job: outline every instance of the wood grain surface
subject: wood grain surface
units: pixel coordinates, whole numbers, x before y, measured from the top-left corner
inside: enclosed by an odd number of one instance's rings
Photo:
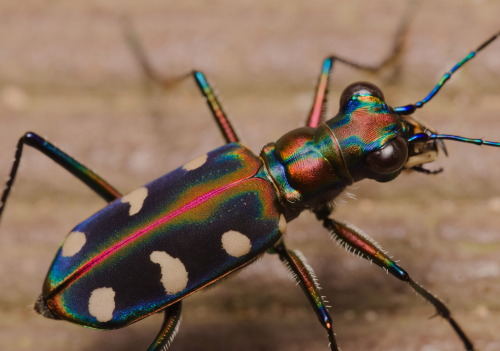
[[[315,0],[306,2],[290,1],[106,1],[33,1],[1,0],[0,5],[0,177],[6,177],[18,138],[28,129],[38,132],[99,173],[121,191],[127,192],[217,146],[223,142],[193,82],[185,82],[165,92],[146,83],[124,40],[122,18],[130,18],[157,69],[167,77],[177,77],[194,68],[203,70],[216,87],[242,139],[255,152],[284,133],[303,124],[312,98],[312,91],[323,57],[332,53],[364,63],[376,63],[386,55],[407,2],[394,0],[368,1]],[[448,142],[449,158],[442,156],[436,166],[446,170],[440,175],[404,174],[391,183],[362,182],[349,190],[357,197],[339,204],[335,217],[364,230],[388,250],[413,277],[445,301],[481,351],[500,350],[500,150]],[[0,349],[4,351],[35,350],[144,350],[160,327],[162,316],[155,316],[118,331],[96,331],[38,316],[32,308],[56,249],[73,226],[103,206],[103,201],[36,151],[26,149],[17,183],[0,226]],[[373,350],[394,351],[461,351],[461,343],[444,320],[432,317],[433,308],[385,272],[336,246],[313,216],[306,213],[288,226],[288,246],[302,250],[314,268],[330,303],[339,345],[343,351]],[[216,286],[187,298],[180,331],[170,350],[327,350],[327,338],[307,302],[276,257],[268,256]],[[390,105],[400,106],[423,98],[447,69],[499,29],[500,2],[493,0],[420,1],[409,29],[407,49],[396,74],[390,70],[376,77],[338,65],[333,74],[329,116],[337,113],[339,93],[350,82],[367,79],[381,86]],[[469,63],[418,116],[442,132],[500,140],[500,41]]]

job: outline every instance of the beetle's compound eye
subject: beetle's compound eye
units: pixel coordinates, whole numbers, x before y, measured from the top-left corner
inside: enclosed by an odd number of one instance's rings
[[[408,158],[408,149],[407,142],[401,137],[397,137],[387,142],[381,149],[374,151],[368,155],[367,160],[368,166],[375,172],[379,174],[391,174],[400,170],[406,162]]]
[[[344,106],[353,96],[358,95],[371,95],[376,97],[383,101],[384,101],[384,96],[382,92],[378,87],[373,84],[366,82],[357,82],[352,84],[345,88],[341,96],[340,101],[340,107]]]

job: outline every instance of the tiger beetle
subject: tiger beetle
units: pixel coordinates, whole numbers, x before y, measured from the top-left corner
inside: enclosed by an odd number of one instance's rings
[[[84,326],[100,329],[121,328],[160,311],[164,311],[164,323],[148,350],[165,350],[174,338],[180,322],[182,300],[193,293],[246,266],[265,253],[276,254],[292,273],[327,332],[331,351],[338,351],[332,321],[313,271],[300,252],[287,248],[283,237],[287,224],[305,210],[310,210],[334,238],[349,250],[383,268],[395,277],[409,284],[412,289],[435,307],[437,314],[447,320],[467,350],[475,350],[472,343],[443,302],[419,284],[373,240],[359,230],[331,218],[333,207],[330,203],[351,184],[367,178],[388,183],[405,170],[433,174],[422,166],[434,161],[445,140],[500,147],[500,143],[438,133],[410,115],[430,101],[455,72],[498,37],[498,32],[460,61],[443,77],[426,97],[415,103],[393,108],[386,104],[381,90],[371,83],[360,82],[349,85],[341,94],[339,114],[325,122],[325,107],[329,78],[336,61],[361,69],[370,68],[335,56],[324,59],[311,109],[305,127],[295,129],[264,147],[258,156],[243,146],[204,74],[196,70],[192,74],[208,104],[226,144],[123,196],[120,192],[91,170],[37,134],[29,131],[19,139],[13,164],[0,201],[0,217],[13,185],[25,145],[34,147],[78,178],[109,204],[78,225],[68,234],[53,261],[45,280],[42,292],[35,305],[35,310],[45,317],[65,320]]]

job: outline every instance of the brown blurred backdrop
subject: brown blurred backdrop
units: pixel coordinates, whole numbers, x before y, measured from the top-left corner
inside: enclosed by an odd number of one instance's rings
[[[127,47],[120,18],[127,16],[133,23],[156,67],[166,76],[174,77],[195,68],[205,71],[222,96],[224,104],[246,145],[258,152],[263,145],[304,122],[312,97],[312,91],[323,57],[333,53],[364,63],[376,63],[386,55],[405,7],[406,1],[319,0],[307,1],[137,1],[61,0],[30,1],[4,0],[0,2],[0,178],[7,175],[17,140],[27,129],[38,132],[92,168],[124,193],[223,143],[221,137],[193,83],[189,80],[166,93],[146,83]],[[366,231],[399,260],[416,279],[447,302],[480,351],[499,350],[500,310],[500,151],[449,142],[450,157],[438,161],[445,172],[436,176],[405,174],[388,185],[367,181],[351,189],[358,200],[347,199],[338,209],[335,216]],[[161,316],[150,317],[126,329],[108,332],[96,331],[40,317],[32,309],[53,255],[69,229],[105,204],[99,198],[36,151],[26,150],[17,184],[0,227],[0,350],[144,350],[161,324]],[[461,344],[442,318],[428,319],[435,311],[405,285],[336,246],[311,214],[305,214],[288,226],[288,246],[301,249],[314,267],[331,305],[339,344],[344,351],[371,350],[461,350]],[[327,350],[327,338],[304,297],[275,257],[266,257],[233,277],[186,300],[182,326],[171,350]],[[415,10],[399,75],[387,72],[376,78],[337,64],[333,77],[329,116],[336,112],[338,97],[344,86],[356,80],[370,80],[381,86],[390,105],[402,105],[422,99],[445,71],[500,28],[500,2],[493,0],[426,0]],[[500,41],[469,63],[418,116],[442,132],[500,140]]]

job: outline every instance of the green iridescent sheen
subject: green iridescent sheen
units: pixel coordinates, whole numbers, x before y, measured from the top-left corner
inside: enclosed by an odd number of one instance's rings
[[[398,136],[406,136],[408,129],[406,122],[398,115],[393,113],[385,102],[375,96],[374,95],[354,95],[335,117],[326,122],[335,137],[341,151],[343,159],[353,177],[358,180],[367,176],[362,173],[365,168],[365,162],[368,154],[383,147],[389,141]]]

